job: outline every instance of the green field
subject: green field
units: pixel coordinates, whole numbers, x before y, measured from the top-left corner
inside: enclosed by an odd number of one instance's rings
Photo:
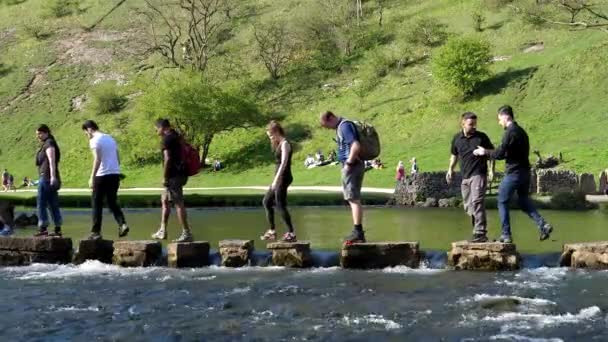
[[[254,52],[253,26],[270,18],[291,18],[296,30],[305,26],[295,19],[305,15],[314,1],[243,0],[231,23],[232,31],[223,43],[222,53],[210,61],[210,74],[227,78],[247,78],[261,87],[260,105],[267,111],[280,114],[295,141],[294,168],[294,185],[339,185],[339,171],[331,166],[307,170],[301,165],[307,153],[334,148],[333,133],[318,127],[318,113],[328,109],[350,118],[370,120],[380,132],[383,150],[381,158],[388,168],[367,173],[365,186],[394,186],[394,168],[399,160],[406,161],[415,156],[422,171],[443,170],[448,166],[450,137],[457,131],[459,114],[469,109],[480,114],[480,127],[497,143],[502,133],[494,118],[496,109],[507,102],[515,108],[517,121],[528,130],[533,148],[545,154],[562,152],[566,161],[564,168],[596,174],[607,167],[608,156],[606,126],[608,111],[604,102],[608,89],[608,34],[599,30],[575,30],[547,25],[531,25],[506,6],[495,10],[482,6],[485,19],[482,32],[475,32],[471,14],[480,1],[429,0],[383,1],[382,26],[378,26],[379,12],[377,1],[363,1],[363,17],[351,56],[341,59],[339,68],[332,70],[316,68],[308,60],[292,64],[283,77],[273,82]],[[137,11],[143,7],[143,0],[128,0],[91,31],[84,30],[108,12],[118,1],[83,0],[75,13],[59,18],[48,16],[48,0],[5,1],[0,1],[0,168],[7,168],[20,180],[26,175],[35,176],[33,157],[37,147],[33,132],[38,124],[47,123],[54,131],[63,153],[61,168],[66,187],[85,187],[90,170],[91,157],[80,125],[84,119],[93,118],[119,141],[126,179],[124,186],[160,186],[160,166],[156,160],[158,142],[152,127],[152,119],[140,112],[138,100],[156,83],[163,61],[158,55],[145,55],[145,27]],[[491,65],[492,74],[474,95],[465,102],[452,99],[432,77],[430,59],[438,47],[428,48],[407,42],[407,29],[416,19],[424,16],[445,24],[449,35],[477,35],[491,42],[493,56],[507,56]],[[263,185],[271,182],[273,157],[262,127],[236,130],[216,136],[210,150],[210,157],[222,159],[227,168],[217,173],[206,172],[190,180],[189,187]],[[91,99],[97,83],[109,80],[118,81],[118,91],[129,98],[123,110],[111,114],[95,114]],[[378,55],[407,56],[410,62],[401,67],[391,67],[364,92],[356,91],[357,81],[378,64]],[[524,53],[525,46],[543,42],[543,51]],[[83,95],[89,96],[82,108],[72,107],[72,100]],[[226,73],[237,62],[236,73]]]

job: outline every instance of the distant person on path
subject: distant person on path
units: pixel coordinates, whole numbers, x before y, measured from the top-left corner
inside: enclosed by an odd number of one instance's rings
[[[345,244],[357,243],[366,241],[362,223],[363,210],[361,203],[361,191],[365,169],[364,162],[359,157],[361,147],[355,125],[353,122],[337,116],[329,110],[320,115],[320,123],[322,127],[336,130],[337,135],[338,155],[338,159],[343,165],[341,172],[344,199],[349,202],[351,209],[354,228],[350,234],[344,240]]]
[[[162,205],[161,222],[159,230],[151,236],[152,238],[162,240],[167,239],[167,229],[168,221],[171,211],[171,203],[175,206],[179,223],[182,227],[182,234],[172,242],[189,242],[193,241],[193,236],[187,218],[187,212],[185,206],[183,192],[183,186],[187,183],[186,168],[182,155],[181,137],[178,134],[171,126],[167,119],[158,119],[155,124],[157,133],[161,138],[161,150],[163,158],[163,183],[164,189],[161,198]]]
[[[419,170],[416,158],[414,157],[410,160],[411,166],[410,175],[414,175],[418,174]]]
[[[16,192],[16,188],[14,184],[14,176],[11,174],[9,174],[8,189]]]
[[[58,191],[61,186],[61,180],[59,168],[59,164],[61,157],[61,153],[58,145],[48,126],[43,124],[39,126],[36,132],[37,138],[41,142],[41,146],[36,156],[36,162],[39,172],[39,178],[37,198],[37,206],[39,222],[38,223],[39,231],[34,235],[43,237],[50,235],[61,236],[62,217],[60,212]],[[50,209],[52,219],[55,226],[54,234],[49,234],[47,230],[49,223],[47,208]]]
[[[529,139],[525,130],[514,121],[513,109],[507,105],[498,109],[498,121],[505,131],[501,144],[496,150],[487,149],[480,145],[473,153],[478,156],[488,156],[493,159],[500,160],[506,159],[505,175],[499,186],[498,195],[498,207],[502,228],[502,232],[499,242],[512,243],[512,238],[509,211],[509,202],[514,193],[517,192],[519,206],[537,225],[540,232],[539,240],[543,241],[549,238],[553,228],[537,211],[529,197],[531,167],[529,161]]]
[[[279,211],[288,230],[283,236],[282,241],[291,242],[297,241],[290,215],[287,209],[287,191],[289,186],[293,180],[291,169],[292,150],[291,145],[285,137],[285,133],[281,125],[275,121],[271,121],[267,127],[267,134],[270,140],[275,155],[276,165],[275,174],[272,182],[263,200],[263,205],[266,211],[269,228],[261,238],[263,240],[276,240],[276,233],[274,215],[274,206]]]
[[[118,237],[124,237],[130,232],[123,213],[117,202],[117,194],[120,184],[120,165],[119,152],[116,141],[110,135],[100,132],[97,123],[91,120],[88,120],[83,123],[82,128],[89,140],[89,146],[93,155],[93,162],[90,179],[88,184],[92,191],[92,226],[91,233],[88,239],[101,239],[102,215],[104,198],[107,200],[107,204],[113,215],[118,225]]]
[[[4,169],[3,173],[2,174],[2,183],[3,191],[6,192],[10,189],[8,187],[9,185],[9,177],[10,175],[7,169]]]
[[[399,161],[397,166],[396,169],[396,174],[395,178],[398,183],[400,183],[404,181],[405,179],[405,172],[404,163],[401,161]]]
[[[448,170],[446,174],[446,180],[448,184],[452,184],[454,169],[458,161],[460,161],[460,169],[462,176],[461,189],[465,211],[471,218],[473,229],[473,236],[470,242],[487,242],[487,224],[485,202],[485,196],[488,184],[493,177],[494,171],[494,161],[485,157],[472,154],[478,146],[491,150],[495,148],[486,134],[477,130],[477,115],[471,112],[467,112],[462,115],[461,122],[462,130],[454,136],[451,146],[451,155]],[[488,171],[488,159],[491,164]]]

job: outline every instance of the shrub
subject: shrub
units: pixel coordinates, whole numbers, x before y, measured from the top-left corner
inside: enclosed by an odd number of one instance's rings
[[[477,8],[471,12],[471,17],[473,21],[473,27],[476,32],[482,32],[483,30],[483,26],[485,22],[486,19],[483,11],[481,8]]]
[[[25,20],[22,24],[23,30],[26,36],[40,40],[46,39],[51,36],[52,29],[40,19],[36,18],[30,18]]]
[[[429,47],[433,47],[438,46],[444,43],[448,36],[446,30],[446,25],[433,18],[423,17],[415,21],[413,25],[406,31],[406,38],[411,44],[422,45]]]
[[[123,109],[127,101],[126,97],[122,94],[121,94],[116,86],[113,82],[104,82],[93,89],[91,93],[92,103],[92,110],[97,114],[105,114],[114,112],[118,112]]]
[[[567,210],[583,210],[593,208],[593,205],[586,200],[586,195],[581,192],[561,192],[555,194],[551,197],[550,204],[552,209]]]
[[[508,5],[509,4],[513,2],[513,0],[484,0],[484,3],[487,8],[491,10],[497,11],[502,9]]]
[[[469,96],[486,77],[490,75],[488,67],[491,57],[490,50],[490,46],[488,42],[472,37],[458,37],[449,40],[434,57],[432,65],[433,76],[440,82],[451,88],[459,95]]]
[[[47,7],[50,15],[57,18],[64,17],[70,15],[79,10],[80,0],[48,0]]]

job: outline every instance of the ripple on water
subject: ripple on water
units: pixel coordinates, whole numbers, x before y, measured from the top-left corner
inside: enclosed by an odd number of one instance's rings
[[[500,335],[495,335],[488,338],[492,341],[500,341],[523,342],[562,342],[565,341],[559,338],[546,338],[530,337],[521,335],[513,334],[498,334]]]
[[[389,331],[392,330],[401,329],[402,325],[392,320],[384,318],[382,315],[371,314],[369,315],[361,316],[357,316],[351,317],[347,315],[342,318],[341,323],[347,326],[383,326],[385,330]]]
[[[495,322],[508,323],[501,328],[503,332],[508,331],[514,328],[521,329],[537,329],[564,324],[573,324],[592,319],[601,313],[601,309],[596,306],[581,309],[578,313],[574,314],[570,313],[551,315],[546,314],[526,313],[513,312],[503,313],[496,316],[485,316],[480,320],[487,322]]]

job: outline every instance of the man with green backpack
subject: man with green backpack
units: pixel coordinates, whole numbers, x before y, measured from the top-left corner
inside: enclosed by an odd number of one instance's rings
[[[364,242],[366,241],[362,223],[362,218],[363,214],[361,202],[361,190],[365,170],[364,161],[376,158],[380,152],[380,145],[378,135],[374,127],[365,123],[355,121],[351,121],[336,115],[330,111],[326,111],[320,115],[320,123],[322,127],[336,130],[337,136],[336,140],[338,147],[338,160],[343,166],[341,170],[344,199],[349,202],[351,208],[354,228],[352,232],[345,238],[344,243],[348,244]]]

